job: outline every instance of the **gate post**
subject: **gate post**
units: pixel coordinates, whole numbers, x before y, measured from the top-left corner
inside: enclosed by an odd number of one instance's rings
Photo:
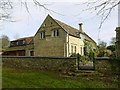
[[[120,27],[116,27],[116,31],[115,29],[116,33],[116,40],[115,44],[116,48],[115,47],[116,51],[115,49],[116,53],[116,57],[118,61],[118,66],[117,64],[118,70],[118,87],[120,90]],[[120,5],[118,5],[119,6],[120,8]],[[120,11],[119,10],[119,12],[120,12]]]
[[[80,57],[78,53],[77,56],[77,64],[78,66],[77,67],[79,71],[79,65]]]
[[[95,66],[95,56],[93,59],[93,69],[95,70],[96,69]]]

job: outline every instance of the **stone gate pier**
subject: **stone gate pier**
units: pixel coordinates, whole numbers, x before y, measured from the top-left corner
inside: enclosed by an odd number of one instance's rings
[[[115,29],[116,33],[116,57],[118,58],[119,57],[120,59],[120,27],[116,27],[116,31]]]

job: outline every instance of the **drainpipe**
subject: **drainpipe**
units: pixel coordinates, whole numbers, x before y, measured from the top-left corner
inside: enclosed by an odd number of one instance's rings
[[[66,46],[65,44],[66,48],[66,53],[68,58],[69,56],[69,35],[70,34],[66,33],[66,44],[65,42]]]

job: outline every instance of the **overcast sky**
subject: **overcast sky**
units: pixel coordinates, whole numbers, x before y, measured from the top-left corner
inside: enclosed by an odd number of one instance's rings
[[[51,10],[55,11],[57,13],[51,12],[50,12],[46,10],[41,7],[40,8],[36,7],[32,2],[29,2],[28,4],[30,15],[27,11],[24,7],[25,6],[20,6],[19,3],[15,3],[16,7],[15,9],[11,11],[12,13],[12,20],[14,20],[17,22],[0,22],[0,29],[2,32],[0,35],[5,34],[3,35],[7,35],[10,39],[11,40],[15,40],[13,39],[25,37],[34,36],[37,31],[44,20],[49,13],[53,18],[54,18],[65,23],[78,29],[79,28],[78,24],[81,23],[83,23],[83,28],[86,33],[98,43],[98,38],[100,38],[100,40],[104,41],[108,43],[109,43],[112,37],[115,37],[115,29],[118,25],[118,12],[117,8],[113,10],[109,17],[105,22],[100,30],[100,34],[98,27],[99,29],[100,20],[101,20],[100,16],[96,16],[96,12],[94,11],[81,11],[85,8],[86,8],[85,6],[80,3],[82,2],[71,2],[65,1],[67,2],[42,2],[42,4],[46,4],[46,7],[50,9]]]

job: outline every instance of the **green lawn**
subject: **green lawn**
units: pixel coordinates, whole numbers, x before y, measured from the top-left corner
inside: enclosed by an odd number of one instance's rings
[[[70,77],[64,77],[59,74],[54,72],[36,71],[30,70],[32,71],[22,70],[7,68],[3,68],[2,77],[2,82],[3,88],[108,88],[112,86],[110,85],[105,83],[105,82],[94,80],[88,80],[87,78],[81,77],[72,76]]]

